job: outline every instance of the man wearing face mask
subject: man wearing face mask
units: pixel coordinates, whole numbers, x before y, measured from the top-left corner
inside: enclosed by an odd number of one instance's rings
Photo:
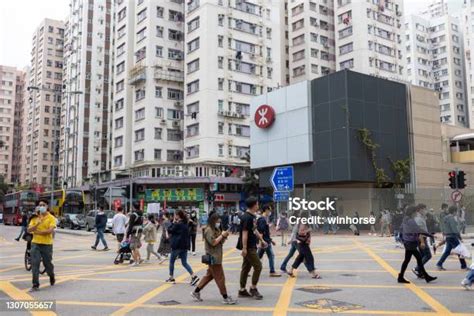
[[[39,281],[39,272],[41,260],[46,269],[46,271],[50,279],[51,287],[55,284],[54,266],[52,262],[53,248],[53,233],[56,226],[56,218],[48,212],[48,205],[46,200],[40,200],[38,203],[38,216],[31,219],[27,231],[33,235],[31,246],[32,279],[32,287],[30,291],[38,291],[40,286]]]
[[[188,223],[189,230],[190,242],[192,254],[194,257],[196,254],[196,240],[198,221],[196,211],[192,210],[190,216]]]
[[[270,273],[270,277],[281,277],[281,274],[277,273],[274,266],[275,256],[272,246],[275,246],[275,242],[272,239],[270,235],[270,227],[268,223],[271,213],[271,208],[269,205],[265,205],[262,210],[262,215],[257,220],[257,228],[258,232],[262,235],[263,239],[266,243],[266,247],[261,246],[258,250],[258,255],[260,260],[266,252],[269,262]]]

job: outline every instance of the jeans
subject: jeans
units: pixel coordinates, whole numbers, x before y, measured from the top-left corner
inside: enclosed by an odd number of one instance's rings
[[[280,267],[280,270],[285,271],[286,271],[286,268],[289,261],[294,255],[297,249],[297,242],[295,241],[291,243],[291,247],[288,254],[284,260],[283,261]],[[307,269],[309,270],[306,260],[304,263]]]
[[[104,236],[105,228],[97,228],[96,240],[94,246],[95,247],[97,247],[99,243],[99,239],[101,241],[105,248],[108,248],[106,241]]]
[[[188,264],[187,259],[187,250],[177,249],[171,251],[169,267],[169,272],[170,276],[174,276],[174,265],[177,258],[180,258],[183,266],[191,276],[192,275],[194,274],[192,269],[190,265]]]
[[[452,249],[456,248],[459,244],[460,243],[457,237],[455,236],[446,236],[446,246],[445,250],[442,255],[437,264],[438,267],[442,267],[443,264],[450,254]],[[460,258],[461,268],[461,269],[465,269],[467,266],[465,259]]]
[[[243,259],[242,267],[240,277],[240,286],[243,290],[245,288],[250,270],[253,268],[252,281],[252,285],[255,286],[257,285],[262,269],[262,265],[257,253],[256,249],[252,248],[247,250],[247,255]]]
[[[474,282],[474,269],[471,269],[467,274],[465,278],[469,283],[469,285],[472,285]]]
[[[267,248],[259,248],[257,252],[260,259],[262,259],[262,258],[265,252],[267,256],[269,261],[270,273],[275,273],[274,261],[275,257],[271,242],[270,244],[269,242]]]
[[[31,252],[30,250],[32,269],[32,281],[33,287],[39,287],[40,283],[39,282],[39,274],[41,259],[46,269],[47,275],[54,278],[54,266],[52,262],[53,249],[53,245],[41,244],[32,243],[31,246]]]
[[[24,233],[25,235],[27,231],[27,227],[25,226],[21,226],[21,228],[19,236],[16,238],[19,239],[21,238]]]
[[[302,262],[304,261],[308,272],[311,272],[315,270],[314,265],[314,258],[309,245],[306,243],[298,243],[297,248],[299,253],[292,266],[293,269],[297,269]]]
[[[424,238],[425,242],[425,246],[424,248],[418,247],[418,249],[422,257],[422,265],[424,266],[432,257],[432,255],[428,244],[428,240],[425,236]],[[421,267],[417,266],[415,271],[419,271]]]
[[[403,243],[403,240],[402,242],[399,230],[394,230],[394,238],[396,243]]]

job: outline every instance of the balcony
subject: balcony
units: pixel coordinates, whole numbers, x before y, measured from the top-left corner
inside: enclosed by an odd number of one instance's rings
[[[145,67],[141,65],[138,65],[134,67],[129,71],[129,76],[128,83],[132,85],[137,85],[145,81],[146,79],[146,69]]]
[[[234,111],[229,111],[219,110],[218,113],[219,116],[233,118],[244,119],[246,115],[238,113]]]
[[[179,72],[175,72],[161,69],[156,69],[154,73],[154,79],[158,80],[169,81],[184,82],[184,73]]]
[[[453,137],[450,143],[451,157],[451,163],[459,163],[474,164],[474,133],[466,133],[468,134],[463,134]]]

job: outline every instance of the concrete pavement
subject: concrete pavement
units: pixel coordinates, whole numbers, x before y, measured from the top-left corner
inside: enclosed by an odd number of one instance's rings
[[[429,285],[422,280],[417,280],[410,271],[405,276],[414,283],[402,286],[396,282],[404,251],[394,247],[393,239],[367,236],[315,235],[312,245],[320,280],[312,280],[301,265],[297,278],[270,278],[267,258],[262,259],[264,267],[258,289],[264,296],[264,300],[239,299],[239,304],[234,306],[223,305],[215,283],[211,282],[202,292],[203,302],[195,303],[189,295],[193,288],[189,284],[189,276],[178,261],[175,268],[176,286],[164,283],[168,275],[168,261],[160,265],[154,258],[151,263],[135,267],[113,264],[115,252],[91,251],[90,246],[95,238],[93,234],[79,235],[56,234],[54,260],[58,282],[54,287],[50,287],[47,278],[43,276],[41,292],[26,293],[31,284],[31,274],[24,270],[23,264],[24,242],[19,243],[13,240],[18,232],[19,227],[6,227],[2,225],[0,229],[0,299],[55,299],[57,303],[56,315],[192,315],[249,315],[297,315],[342,313],[352,315],[474,315],[474,291],[465,291],[459,284],[467,272],[459,270],[459,262],[453,257],[444,264],[448,271],[440,272],[433,270],[439,253],[426,265],[432,274],[440,278]],[[226,244],[224,266],[229,296],[237,297],[241,260],[239,251],[235,249],[236,237],[232,236]],[[198,235],[198,255],[190,258],[190,264],[201,277],[206,268],[199,262],[204,247]],[[286,255],[287,247],[276,246],[277,268]],[[115,246],[113,236],[107,233],[107,239],[111,248]],[[15,313],[11,315],[22,315],[27,313]],[[410,268],[414,266],[413,258]]]

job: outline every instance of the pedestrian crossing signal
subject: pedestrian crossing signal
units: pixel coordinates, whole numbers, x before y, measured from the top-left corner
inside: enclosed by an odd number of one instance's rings
[[[457,188],[460,189],[464,189],[466,186],[465,172],[463,171],[458,171],[457,174]]]
[[[457,187],[456,171],[451,171],[447,174],[449,174],[449,187],[453,189],[456,189]]]

